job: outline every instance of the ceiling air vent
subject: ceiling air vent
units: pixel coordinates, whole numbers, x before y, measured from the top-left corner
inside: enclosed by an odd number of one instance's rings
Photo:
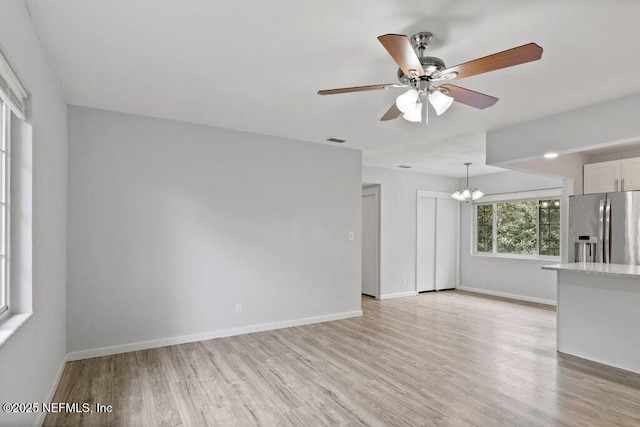
[[[397,167],[405,169],[411,169],[412,167],[413,166],[405,165],[400,165]]]
[[[332,138],[329,138],[325,141],[332,142],[341,144],[347,141],[345,140],[336,138],[330,137]]]

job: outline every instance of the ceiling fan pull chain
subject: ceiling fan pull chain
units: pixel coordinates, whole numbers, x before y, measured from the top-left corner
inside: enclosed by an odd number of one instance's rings
[[[429,107],[428,96],[427,94],[424,104],[425,114],[425,125],[428,125]]]

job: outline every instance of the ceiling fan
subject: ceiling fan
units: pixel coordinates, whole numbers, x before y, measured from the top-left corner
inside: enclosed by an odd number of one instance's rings
[[[543,48],[534,43],[527,44],[447,68],[442,59],[424,55],[433,37],[430,32],[420,32],[409,38],[405,35],[393,34],[385,34],[377,38],[399,66],[397,76],[400,83],[383,84],[324,90],[317,91],[319,95],[327,95],[384,89],[410,87],[409,91],[399,96],[396,101],[380,120],[385,121],[394,119],[402,114],[407,121],[422,122],[422,102],[425,97],[439,115],[448,109],[454,101],[480,109],[490,107],[497,102],[498,98],[450,84],[440,84],[446,81],[468,77],[508,67],[538,60],[542,57]],[[428,108],[424,108],[427,115]]]

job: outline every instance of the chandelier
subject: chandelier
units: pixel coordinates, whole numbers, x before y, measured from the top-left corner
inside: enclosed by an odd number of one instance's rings
[[[479,199],[484,196],[484,193],[477,189],[469,187],[469,167],[472,163],[467,162],[463,164],[466,166],[466,185],[464,189],[458,190],[450,196],[457,200],[467,202],[471,201],[475,201]]]

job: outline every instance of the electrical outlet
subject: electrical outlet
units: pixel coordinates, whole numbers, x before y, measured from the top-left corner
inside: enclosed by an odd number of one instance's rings
[[[242,304],[236,304],[235,307],[235,313],[238,314],[242,313]]]
[[[352,231],[351,230],[348,234],[348,236],[349,240],[353,241],[355,237],[355,233]]]
[[[403,285],[407,283],[407,279],[406,276],[402,276],[401,278],[401,282]]]

